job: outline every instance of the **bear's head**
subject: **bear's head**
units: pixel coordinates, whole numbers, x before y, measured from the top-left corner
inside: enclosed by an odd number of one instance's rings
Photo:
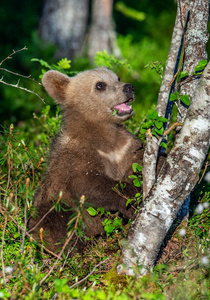
[[[68,111],[68,117],[71,117],[71,115],[76,114],[86,120],[99,122],[103,121],[104,122],[121,123],[131,117],[134,113],[131,104],[134,100],[135,94],[133,85],[120,82],[120,80],[115,73],[105,68],[96,69],[82,72],[71,78],[57,71],[49,71],[44,74],[42,81],[45,88],[49,95],[57,101],[62,107],[64,112]]]

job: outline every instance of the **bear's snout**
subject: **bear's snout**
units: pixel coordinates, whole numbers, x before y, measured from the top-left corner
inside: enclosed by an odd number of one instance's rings
[[[127,95],[133,94],[135,91],[135,89],[133,85],[131,84],[125,84],[123,88],[123,92]]]

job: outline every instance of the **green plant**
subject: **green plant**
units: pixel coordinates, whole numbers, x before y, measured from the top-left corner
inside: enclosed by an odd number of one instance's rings
[[[98,66],[101,67],[105,66],[111,69],[115,70],[115,72],[119,71],[119,68],[122,67],[126,68],[127,69],[131,69],[130,64],[128,64],[127,60],[119,60],[112,55],[109,55],[107,51],[105,49],[104,51],[98,52],[96,53],[95,57],[95,61]]]
[[[139,187],[143,184],[141,172],[142,172],[143,167],[141,166],[137,163],[133,163],[132,165],[133,173],[134,171],[135,175],[130,175],[129,178],[134,180],[133,181],[134,186]]]
[[[153,62],[148,63],[150,64],[145,65],[145,68],[149,67],[150,69],[154,69],[158,75],[162,78],[163,76],[164,68],[161,62],[160,61],[157,61]]]
[[[151,109],[141,127],[141,134],[145,135],[146,131],[149,130],[150,130],[151,134],[157,138],[159,139],[159,136],[162,136],[164,132],[164,130],[163,123],[167,122],[167,119],[161,116],[158,116],[158,115],[157,111]],[[165,147],[167,147],[165,143],[163,142],[159,145]]]
[[[34,58],[30,60],[33,62],[39,62],[41,66],[45,67],[46,68],[41,70],[41,75],[40,73],[39,78],[42,78],[44,73],[46,73],[47,70],[54,70],[59,71],[61,72],[72,76],[78,73],[79,72],[71,71],[66,71],[69,70],[71,67],[71,60],[66,59],[68,58],[63,58],[56,63],[58,64],[53,64],[51,65],[42,59],[40,59]]]
[[[172,101],[176,103],[177,104],[179,100],[183,103],[188,106],[190,105],[190,100],[188,95],[180,95],[180,92],[176,91],[175,93],[171,93],[170,96],[170,101]]]
[[[99,214],[101,216],[105,215],[106,217],[102,223],[102,224],[104,227],[105,232],[107,236],[110,236],[112,233],[117,231],[121,229],[122,223],[122,219],[117,216],[113,219],[112,214],[109,212],[105,211],[103,207],[100,207],[96,209],[92,208],[94,207],[89,207],[87,210],[88,213],[93,217]]]
[[[112,220],[108,218],[105,219],[102,223],[103,226],[107,236],[109,236],[114,232],[120,230],[122,225],[122,219],[116,216],[114,219],[115,220]]]

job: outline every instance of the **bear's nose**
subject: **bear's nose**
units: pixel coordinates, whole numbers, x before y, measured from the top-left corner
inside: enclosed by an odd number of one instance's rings
[[[126,93],[134,93],[135,90],[133,85],[131,84],[125,84],[123,88],[123,92]]]

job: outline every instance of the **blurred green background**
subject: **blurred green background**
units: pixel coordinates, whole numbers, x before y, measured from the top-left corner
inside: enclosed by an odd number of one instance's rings
[[[114,1],[113,11],[113,15],[117,37],[117,41],[122,54],[122,59],[126,59],[132,68],[131,72],[124,70],[122,74],[118,74],[122,81],[127,82],[131,82],[135,85],[136,93],[135,110],[140,114],[145,114],[152,105],[156,103],[161,81],[161,77],[154,71],[144,66],[153,61],[160,61],[164,65],[167,57],[176,14],[176,4],[174,0],[163,1],[157,0],[153,0],[149,1],[145,0],[125,0],[123,1]],[[25,75],[30,75],[38,81],[41,70],[39,63],[30,61],[33,57],[45,60],[51,64],[57,62],[54,55],[56,48],[54,45],[47,45],[38,37],[38,24],[43,4],[42,0],[31,1],[27,0],[1,0],[0,13],[0,31],[1,41],[0,62],[14,50],[18,50],[26,46],[28,50],[22,51],[3,63],[1,67]],[[21,90],[4,85],[0,83],[0,123],[4,126],[8,126],[12,123],[19,125],[25,124],[32,117],[33,113],[39,114],[45,104],[40,99],[34,95]],[[54,103],[46,94],[41,86],[32,81],[21,78],[20,85],[28,89],[33,90],[45,99],[46,103],[51,105],[54,109]],[[144,12],[146,17],[143,21],[138,21],[117,10],[117,3],[122,2],[127,6],[140,12]],[[75,71],[92,68],[94,64],[86,57],[77,57],[72,62],[72,70]],[[0,77],[4,76],[4,81],[14,84],[18,82],[18,77],[0,70]]]

